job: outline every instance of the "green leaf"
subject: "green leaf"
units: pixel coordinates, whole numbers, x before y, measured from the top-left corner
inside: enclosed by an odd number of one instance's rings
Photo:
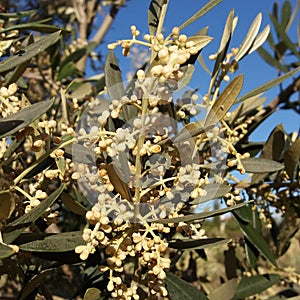
[[[191,17],[186,21],[179,27],[180,29],[181,30],[189,25],[194,22],[202,16],[208,12],[221,2],[223,1],[221,0],[211,0],[205,5],[197,12]]]
[[[152,0],[149,7],[148,12],[148,20],[149,32],[150,34],[155,35],[159,22],[163,5],[168,1],[165,0]]]
[[[21,296],[17,298],[20,300],[24,300],[28,299],[28,297],[35,289],[41,282],[44,282],[46,276],[53,272],[53,269],[49,269],[41,271],[39,274],[38,274],[34,276],[29,280],[25,286],[21,291]]]
[[[274,17],[275,16],[270,15],[270,18],[273,24],[277,34],[288,48],[291,50],[296,57],[300,58],[300,55],[298,50],[295,44],[291,41],[289,37],[286,33],[284,29],[278,22]]]
[[[253,295],[258,294],[264,291],[273,285],[279,282],[280,280],[280,275],[276,274],[266,274],[264,275],[256,275],[249,277],[243,277],[239,283],[234,296],[231,300],[245,299],[245,298]]]
[[[236,290],[237,284],[237,278],[234,278],[224,283],[220,286],[216,288],[210,293],[208,295],[208,299],[211,300],[231,300]]]
[[[95,164],[96,162],[95,153],[89,148],[81,144],[70,144],[65,147],[65,151],[72,161],[73,161],[85,164]]]
[[[277,266],[273,252],[270,250],[269,246],[262,235],[261,234],[260,230],[254,228],[254,227],[250,221],[246,222],[240,215],[240,214],[239,210],[233,212],[234,216],[245,236],[260,253],[275,266]],[[247,208],[248,211],[251,208]]]
[[[204,127],[209,127],[207,126],[214,125],[214,127],[216,123],[223,119],[223,118],[234,103],[242,88],[244,79],[244,77],[242,73],[235,78],[230,83],[216,100],[213,104],[207,115],[205,120]]]
[[[34,15],[37,11],[35,10],[26,10],[28,11],[23,11],[12,13],[0,13],[0,19],[6,19],[6,20],[10,18],[16,19],[20,19],[24,17],[30,17]]]
[[[262,15],[263,14],[259,13],[254,20],[249,29],[247,34],[240,47],[238,52],[235,57],[235,60],[238,61],[242,59],[249,51],[252,46],[255,39],[257,35],[261,24],[262,19]]]
[[[39,22],[31,22],[33,23],[29,23],[17,24],[9,27],[3,28],[5,29],[0,30],[0,34],[6,32],[14,30],[31,30],[46,33],[51,33],[59,31],[63,31],[67,32],[67,30],[60,28],[56,26],[38,23]],[[48,20],[43,20],[46,21]]]
[[[82,216],[86,216],[85,215],[88,210],[82,204],[77,201],[77,199],[74,199],[69,195],[65,193],[62,193],[61,198],[62,201],[67,208],[74,213]]]
[[[50,109],[53,104],[53,100],[46,100],[48,101],[43,101],[36,103],[21,110],[7,117],[0,119],[0,138],[10,136],[17,132],[19,130],[29,125],[43,114]]]
[[[251,97],[264,92],[275,86],[279,85],[282,82],[295,74],[299,71],[300,71],[300,66],[290,71],[283,75],[278,77],[275,79],[271,80],[247,93],[238,99],[237,100],[235,103],[238,103],[247,99]]]
[[[291,16],[292,7],[291,6],[290,1],[286,0],[288,1],[285,1],[282,7],[281,12],[281,17],[280,24],[285,31],[286,33],[287,26],[290,20]]]
[[[122,82],[121,70],[120,69],[115,55],[113,51],[110,51],[107,57],[104,70],[105,72],[105,81],[108,92],[109,95],[111,100],[115,99],[120,100],[121,98],[124,94],[124,90]]]
[[[166,272],[167,276],[165,280],[167,289],[170,297],[173,300],[208,300],[208,298],[200,291],[196,288],[185,281],[177,277],[177,276],[170,272]]]
[[[101,291],[99,289],[95,288],[90,288],[85,292],[83,300],[100,300],[101,298]]]
[[[226,184],[222,184],[212,183],[214,184],[209,184],[203,187],[203,189],[208,193],[204,196],[202,196],[195,199],[190,203],[193,204],[193,205],[203,203],[210,200],[219,198],[223,196],[231,190],[231,186],[230,186]]]
[[[299,164],[300,156],[300,138],[298,138],[295,142],[290,145],[290,146],[286,151],[284,155],[284,161],[285,169],[287,173],[291,180],[295,178],[295,173],[296,169]]]
[[[259,158],[249,157],[251,158],[241,160],[242,164],[247,172],[250,173],[258,173],[275,172],[280,170],[284,168],[283,164],[273,160],[264,158]]]
[[[26,243],[18,244],[19,248],[24,251],[37,252],[63,252],[72,251],[79,245],[81,245],[85,242],[82,238],[82,231],[77,231],[73,232],[67,232],[55,234],[40,234],[40,237],[35,240]]]
[[[182,250],[189,249],[203,249],[215,247],[219,247],[223,245],[225,245],[231,242],[231,239],[217,238],[205,238],[201,239],[196,239],[198,240],[192,239],[183,239],[181,240],[179,239],[175,241],[171,241],[168,243],[168,247]]]
[[[11,244],[28,226],[34,222],[42,215],[43,215],[47,208],[49,208],[56,200],[60,195],[65,187],[63,183],[60,187],[47,198],[41,202],[38,206],[34,208],[30,211],[14,221],[10,223],[5,227],[5,231],[3,233],[3,239],[6,244]]]
[[[280,70],[284,72],[287,72],[288,70],[288,68],[280,63],[277,59],[276,59],[270,54],[262,47],[260,47],[257,51],[258,53],[264,61],[273,67]]]
[[[12,256],[12,255],[16,253],[15,252],[11,247],[2,243],[0,243],[0,259],[6,258]]]
[[[60,68],[57,75],[57,80],[60,81],[61,81],[68,78],[68,77],[73,76],[76,74],[77,70],[76,66],[75,66],[74,62],[69,62],[64,65],[65,66],[60,66]]]
[[[12,69],[17,66],[29,60],[34,57],[38,54],[57,42],[60,39],[61,35],[61,31],[57,31],[57,32],[50,34],[39,39],[38,41],[31,44],[25,47],[17,54],[8,58],[9,59],[3,60],[0,64],[0,73],[2,73]]]
[[[248,204],[249,203],[241,203],[233,206],[215,210],[206,212],[190,214],[185,216],[172,218],[156,220],[152,221],[153,222],[165,224],[171,223],[188,222],[205,219],[210,217],[214,217],[220,215],[222,215],[226,213],[242,207]]]

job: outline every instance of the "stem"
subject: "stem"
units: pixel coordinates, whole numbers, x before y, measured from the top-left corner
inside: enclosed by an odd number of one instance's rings
[[[14,189],[24,195],[28,200],[33,201],[34,199],[33,197],[29,195],[29,194],[19,187],[17,186],[15,186]]]
[[[166,0],[162,6],[161,13],[159,19],[159,21],[157,29],[157,34],[160,34],[162,31],[163,25],[165,18],[167,10],[167,7],[169,2],[170,1]]]

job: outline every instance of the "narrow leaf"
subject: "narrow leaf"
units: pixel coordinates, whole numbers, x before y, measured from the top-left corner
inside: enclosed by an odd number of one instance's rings
[[[210,200],[215,199],[217,199],[223,196],[231,190],[231,186],[224,184],[218,184],[214,183],[216,184],[209,184],[202,188],[208,193],[204,196],[199,197],[195,199],[190,203],[193,204],[193,205],[203,203]]]
[[[281,11],[281,15],[280,24],[285,31],[286,33],[287,26],[289,22],[291,15],[292,8],[290,2],[291,1],[286,0],[283,5]]]
[[[264,43],[268,36],[270,32],[270,27],[268,24],[263,30],[255,39],[252,46],[249,51],[249,55],[250,54],[256,50]]]
[[[251,97],[264,92],[275,86],[279,85],[282,82],[295,74],[299,71],[300,71],[300,66],[290,71],[285,74],[274,79],[265,83],[257,88],[256,88],[242,96],[243,97],[238,98],[236,102],[234,103],[238,103],[247,99]]]
[[[250,296],[261,293],[273,285],[279,282],[280,280],[280,275],[276,274],[266,274],[264,275],[256,275],[249,277],[243,277],[239,283],[235,294],[232,300],[244,299]]]
[[[300,55],[295,44],[291,41],[289,37],[286,33],[285,31],[278,22],[271,14],[270,17],[270,18],[279,37],[284,43],[293,53],[296,57],[300,58]]]
[[[23,128],[29,125],[43,114],[50,109],[53,104],[53,100],[46,100],[48,101],[43,101],[36,103],[21,110],[9,116],[4,118],[0,118],[0,138],[5,137],[12,135],[18,131],[18,130]]]
[[[226,300],[231,300],[235,292],[237,285],[237,278],[233,278],[215,289],[210,293],[208,295],[209,300],[221,300],[219,299]]]
[[[0,73],[2,73],[12,69],[17,66],[29,60],[34,57],[38,54],[57,42],[60,39],[61,35],[61,31],[58,31],[43,37],[36,42],[33,43],[23,48],[19,53],[12,56],[7,59],[0,62]]]
[[[3,232],[3,238],[6,244],[11,244],[27,227],[38,219],[46,210],[49,207],[53,204],[62,192],[64,188],[63,184],[46,199],[42,201],[39,205],[31,210],[31,211],[12,222],[8,224],[5,228],[5,232]]]
[[[166,0],[152,0],[149,7],[148,12],[148,20],[149,32],[154,35],[158,26],[160,18],[162,7]]]
[[[258,50],[257,48],[257,52],[261,57],[264,61],[273,67],[284,72],[286,72],[288,71],[287,67],[283,65],[268,52],[262,47],[261,46]]]
[[[198,213],[196,213],[180,217],[166,219],[162,219],[153,221],[153,222],[165,224],[171,223],[188,222],[199,220],[202,220],[207,218],[225,214],[226,213],[242,207],[248,204],[249,203],[241,203],[233,206],[215,210],[206,212]]]
[[[215,247],[219,247],[223,245],[225,245],[231,242],[231,239],[217,238],[205,238],[201,239],[196,239],[198,240],[192,239],[187,239],[172,241],[169,242],[168,245],[171,248],[179,249],[183,250],[188,249],[203,249]]]
[[[261,234],[259,230],[255,229],[251,223],[250,222],[246,222],[242,219],[241,219],[239,215],[239,211],[235,211],[237,212],[233,212],[233,214],[245,236],[260,253],[275,266],[277,266],[273,252],[270,250],[269,246]]]
[[[124,94],[124,91],[122,81],[121,71],[118,64],[117,59],[113,51],[110,51],[107,57],[104,70],[105,72],[105,81],[108,92],[109,95],[111,100],[118,99],[119,101]]]
[[[223,118],[234,103],[242,88],[244,79],[243,74],[239,75],[235,78],[230,83],[216,100],[212,106],[206,117],[204,125],[204,127],[209,127],[207,126],[214,125],[214,127],[216,123],[223,119]]]
[[[16,253],[15,252],[12,247],[9,246],[2,243],[0,243],[0,259],[6,258],[11,256]]]
[[[261,23],[262,19],[262,15],[260,12],[256,17],[251,25],[245,38],[242,43],[236,56],[235,55],[235,60],[238,61],[242,59],[248,52],[252,45],[255,38],[258,33]]]
[[[208,300],[208,298],[200,291],[196,288],[185,281],[177,277],[177,276],[170,272],[166,272],[167,276],[165,280],[167,289],[170,297],[173,300],[196,300],[194,299],[201,300]]]
[[[21,250],[33,252],[63,252],[72,251],[79,245],[81,245],[85,242],[82,238],[82,231],[76,231],[74,232],[67,232],[55,234],[41,234],[40,237],[32,241],[18,245]]]
[[[289,176],[291,180],[294,179],[295,175],[296,168],[299,164],[300,156],[300,138],[298,138],[286,151],[284,155],[284,161],[285,169]]]
[[[273,160],[264,158],[256,158],[252,157],[250,158],[241,160],[242,163],[247,173],[258,173],[275,172],[280,170],[284,168],[283,164]]]
[[[180,29],[181,30],[189,25],[195,21],[208,12],[221,2],[223,0],[211,0],[190,18],[179,27]]]

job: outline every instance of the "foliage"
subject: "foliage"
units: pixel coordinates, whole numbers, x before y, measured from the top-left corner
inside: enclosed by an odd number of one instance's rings
[[[15,296],[19,299],[52,299],[56,297],[67,299],[204,299],[244,299],[259,294],[269,295],[267,288],[278,285],[272,292],[273,299],[285,299],[280,283],[298,295],[299,274],[277,262],[287,251],[298,230],[299,206],[299,179],[300,139],[296,133],[286,133],[282,125],[276,126],[263,144],[250,142],[250,134],[279,107],[299,111],[299,102],[290,101],[291,96],[300,88],[299,77],[294,79],[290,86],[283,88],[282,83],[299,72],[299,42],[294,44],[286,33],[294,19],[289,1],[284,2],[279,19],[277,3],[271,18],[279,43],[274,42],[269,26],[260,30],[262,15],[258,13],[239,47],[229,49],[237,20],[233,10],[228,15],[218,51],[208,57],[215,62],[210,74],[210,82],[200,97],[198,91],[189,86],[197,60],[205,67],[202,52],[212,40],[206,28],[189,37],[184,34],[184,29],[219,4],[220,0],[212,0],[185,22],[166,33],[162,31],[169,0],[152,0],[148,11],[149,33],[140,39],[140,32],[135,26],[131,27],[132,38],[108,44],[110,51],[105,61],[103,74],[87,78],[84,73],[88,60],[108,29],[107,24],[91,38],[97,7],[106,3],[115,14],[123,3],[119,1],[85,1],[85,10],[64,0],[57,5],[43,0],[52,19],[40,19],[41,11],[1,12],[2,28],[1,32],[0,145],[0,243],[1,297]],[[257,50],[266,61],[280,71],[280,76],[240,96],[246,74],[237,74],[241,60]],[[135,44],[150,50],[149,58],[128,82],[124,82],[114,50],[120,46],[126,57]],[[213,281],[207,274],[198,275],[210,261],[210,253],[218,254],[221,247],[224,251],[224,263]],[[265,90],[278,85],[282,87],[279,96],[266,104],[261,95]],[[275,55],[271,55],[261,46],[266,39]],[[55,10],[62,12],[60,21],[55,23]],[[213,204],[211,210],[202,210],[202,203]],[[291,55],[296,60],[286,62],[285,55]],[[230,213],[232,217],[225,224],[222,220]],[[83,12],[89,21],[83,23]],[[226,231],[217,232],[223,225]],[[277,221],[274,212],[281,215]],[[60,24],[68,24],[64,30]],[[237,225],[231,225],[233,217]]]

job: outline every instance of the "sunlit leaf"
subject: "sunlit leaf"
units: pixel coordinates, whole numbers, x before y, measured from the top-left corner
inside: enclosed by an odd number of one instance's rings
[[[179,27],[181,30],[189,25],[195,21],[208,12],[221,2],[223,0],[211,0],[205,5],[197,12],[191,17],[186,21]]]
[[[43,114],[50,109],[53,104],[53,100],[48,100],[46,101],[42,101],[29,106],[24,108],[19,111],[4,118],[0,118],[0,138],[12,135],[21,129],[31,124],[35,120],[37,119]]]
[[[231,239],[217,238],[204,238],[202,239],[179,239],[175,241],[170,241],[168,244],[169,247],[172,248],[184,250],[185,249],[203,249],[215,247],[219,247],[223,245],[225,245],[231,242]]]
[[[208,299],[211,300],[231,300],[235,292],[237,285],[237,278],[234,278],[224,283],[216,288],[210,293],[208,295]]]
[[[243,277],[239,283],[237,287],[236,292],[232,300],[244,299],[248,297],[262,292],[280,281],[280,275],[276,274],[267,274],[263,275],[256,275],[249,277]]]
[[[39,238],[29,242],[20,244],[18,245],[21,250],[33,252],[65,252],[74,250],[77,246],[83,244],[84,240],[82,238],[82,231],[75,231],[73,232],[66,232],[54,234],[41,234]]]
[[[51,194],[37,206],[30,211],[9,224],[5,227],[5,232],[3,232],[3,239],[6,244],[11,244],[28,226],[34,222],[42,215],[43,215],[47,208],[51,206],[61,194],[64,188],[64,187],[63,183],[60,187]]]
[[[296,168],[299,164],[300,156],[300,138],[298,138],[295,142],[290,145],[290,146],[286,151],[284,155],[284,163],[285,169],[290,178],[290,179],[294,179],[295,175]]]
[[[196,300],[194,299],[201,300],[208,300],[208,298],[203,293],[193,286],[185,281],[177,277],[177,276],[170,272],[166,272],[167,276],[165,280],[167,289],[170,297],[173,300]]]
[[[225,214],[226,213],[242,207],[248,204],[246,203],[241,203],[233,206],[215,210],[206,212],[190,214],[185,216],[158,220],[152,221],[155,222],[165,224],[171,223],[188,222],[199,220],[201,220],[212,217]]]
[[[282,82],[295,74],[299,71],[300,71],[300,66],[290,71],[285,74],[278,77],[272,80],[271,80],[260,86],[247,93],[241,97],[237,99],[238,100],[234,103],[238,103],[258,94],[262,93],[268,90],[273,87],[278,85]]]
[[[273,160],[264,158],[259,158],[249,157],[251,158],[241,160],[242,163],[247,173],[258,173],[275,172],[280,170],[284,168],[283,164]]]
[[[268,36],[270,31],[270,27],[268,24],[263,30],[255,39],[252,46],[249,51],[249,55],[250,54],[256,50],[264,43]]]
[[[44,36],[37,41],[23,48],[19,51],[19,55],[18,53],[12,56],[7,59],[0,62],[0,73],[10,70],[19,65],[22,64],[27,61],[34,57],[41,52],[45,50],[52,45],[56,43],[60,39],[61,35],[61,31],[58,31],[51,34]]]
[[[249,29],[247,34],[240,47],[238,52],[235,57],[235,60],[238,61],[242,59],[249,51],[257,35],[261,24],[262,19],[262,15],[263,14],[259,13],[254,20]]]
[[[235,78],[233,79],[216,100],[213,104],[207,115],[205,120],[204,127],[207,127],[211,125],[215,125],[218,122],[223,119],[223,118],[229,110],[234,103],[242,88],[244,79],[244,77],[242,73]]]

